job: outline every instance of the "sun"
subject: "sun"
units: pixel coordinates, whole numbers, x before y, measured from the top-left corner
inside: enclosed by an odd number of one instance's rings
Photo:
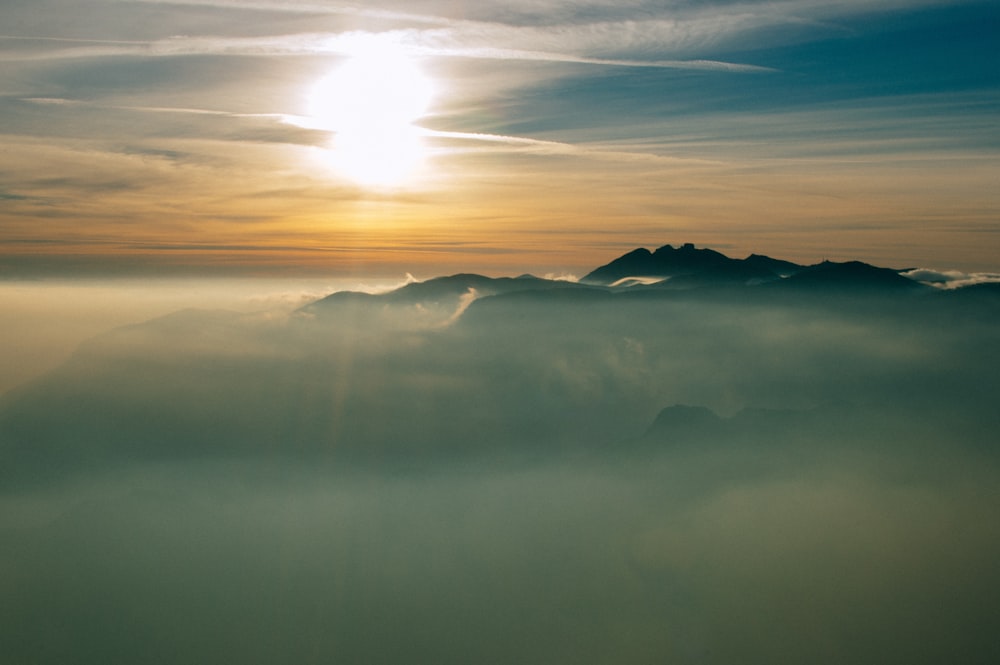
[[[316,84],[310,94],[308,111],[311,126],[333,132],[332,143],[324,158],[343,175],[361,184],[371,186],[395,186],[405,184],[419,169],[426,159],[422,130],[414,124],[427,113],[434,95],[434,85],[415,60],[401,49],[383,43],[370,45],[351,54],[348,60]]]

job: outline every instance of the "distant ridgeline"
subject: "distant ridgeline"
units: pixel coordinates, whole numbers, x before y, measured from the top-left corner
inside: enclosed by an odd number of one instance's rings
[[[879,267],[858,261],[838,262],[827,261],[807,266],[758,254],[742,259],[733,259],[717,251],[687,243],[676,248],[668,244],[652,252],[644,248],[635,249],[588,273],[577,282],[545,279],[529,275],[493,278],[475,274],[457,274],[409,284],[391,292],[377,295],[353,292],[338,292],[306,306],[303,311],[319,315],[348,304],[359,306],[378,303],[389,306],[413,305],[453,307],[459,298],[477,299],[486,296],[501,296],[525,299],[600,300],[614,294],[627,294],[653,297],[688,292],[693,296],[714,293],[725,295],[735,292],[741,296],[778,297],[782,295],[897,296],[907,294],[939,293],[943,290],[901,274],[911,270]],[[980,284],[950,291],[976,292],[1000,294],[1000,284]]]
[[[710,285],[754,285],[780,282],[784,285],[807,286],[828,286],[907,289],[919,288],[919,283],[900,275],[900,270],[881,268],[857,261],[839,263],[827,261],[815,265],[805,266],[756,254],[743,259],[733,259],[713,249],[698,249],[691,242],[676,248],[668,244],[652,252],[644,248],[636,249],[589,273],[581,279],[582,283],[616,286],[651,283],[676,288]]]
[[[686,244],[631,251],[575,281],[460,274],[411,283],[386,293],[335,292],[284,317],[190,309],[111,331],[84,343],[66,364],[0,398],[0,480],[121,461],[210,455],[291,454],[358,455],[378,459],[428,459],[471,451],[659,448],[664,441],[803,446],[821,432],[840,443],[949,442],[988,449],[1000,425],[994,399],[1000,392],[1000,284],[939,289],[890,269],[854,262],[801,265],[754,254],[742,260]]]

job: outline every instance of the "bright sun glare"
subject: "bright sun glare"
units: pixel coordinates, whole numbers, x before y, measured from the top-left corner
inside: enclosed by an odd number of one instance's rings
[[[343,64],[316,85],[310,95],[309,112],[312,126],[334,132],[332,147],[326,153],[326,160],[341,173],[361,184],[369,186],[392,186],[404,184],[420,167],[426,156],[420,128],[413,124],[427,112],[433,95],[433,85],[411,57],[400,49],[382,43],[358,50]]]

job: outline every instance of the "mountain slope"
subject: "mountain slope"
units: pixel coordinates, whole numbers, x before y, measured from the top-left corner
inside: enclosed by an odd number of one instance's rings
[[[671,285],[688,286],[716,283],[749,283],[774,280],[797,271],[801,266],[788,262],[754,254],[746,259],[733,259],[717,251],[706,248],[697,248],[690,242],[676,248],[668,244],[652,252],[642,248],[634,250],[589,273],[582,278],[581,282],[593,284],[613,285],[627,278],[646,278],[653,277],[671,279]]]

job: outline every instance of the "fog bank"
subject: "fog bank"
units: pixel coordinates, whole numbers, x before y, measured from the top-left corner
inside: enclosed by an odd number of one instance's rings
[[[992,663],[998,658],[1000,461],[996,449],[1000,309],[992,291],[874,294],[761,291],[632,291],[464,276],[376,295],[346,293],[300,308],[185,309],[90,338],[58,369],[7,394],[0,405],[0,639],[11,662],[54,663],[522,662],[527,663]]]

